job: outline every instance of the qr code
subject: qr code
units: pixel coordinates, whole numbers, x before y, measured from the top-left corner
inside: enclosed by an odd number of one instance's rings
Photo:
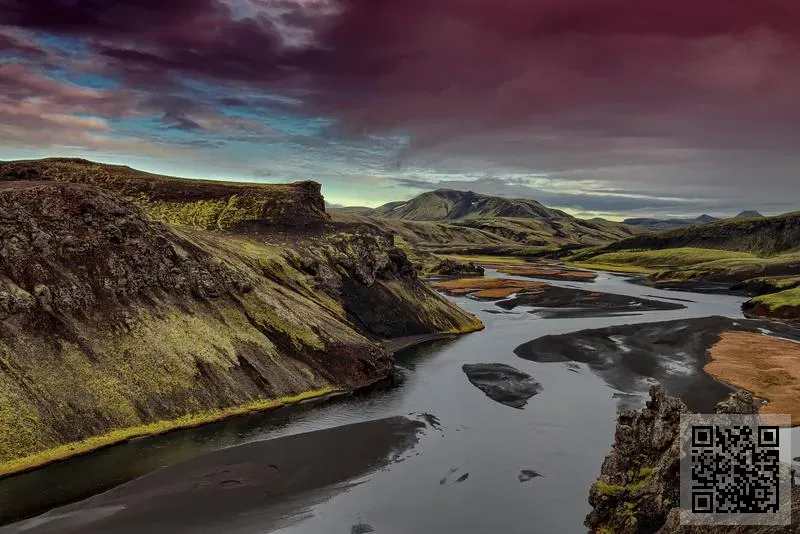
[[[697,525],[789,525],[791,517],[791,459],[790,432],[781,432],[781,427],[790,427],[790,416],[769,416],[768,422],[757,415],[706,415],[688,414],[681,417],[681,523]]]

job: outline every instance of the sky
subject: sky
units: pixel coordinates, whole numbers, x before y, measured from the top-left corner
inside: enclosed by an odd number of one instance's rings
[[[168,0],[0,0],[0,160],[72,155],[178,176],[264,182],[319,181],[330,204],[375,206],[442,187],[534,199],[577,215],[615,218],[639,216],[731,215],[750,208],[769,214],[800,210],[800,1],[791,0]]]

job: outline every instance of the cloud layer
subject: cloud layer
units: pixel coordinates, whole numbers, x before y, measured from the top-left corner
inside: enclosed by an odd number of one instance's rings
[[[224,0],[129,1],[57,0],[0,0],[0,141],[9,146],[42,150],[70,147],[171,158],[172,166],[205,158],[225,162],[242,173],[285,173],[293,161],[311,178],[330,181],[338,203],[353,195],[367,173],[383,184],[374,200],[405,196],[440,184],[531,196],[580,211],[619,212],[634,210],[682,213],[704,207],[717,213],[755,207],[771,213],[797,207],[795,184],[800,166],[800,4],[792,0],[752,0],[644,2],[637,0]],[[539,180],[534,186],[517,181],[526,174]]]

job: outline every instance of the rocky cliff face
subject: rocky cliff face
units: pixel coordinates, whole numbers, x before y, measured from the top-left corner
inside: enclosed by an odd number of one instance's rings
[[[677,507],[680,502],[680,445],[679,438],[681,414],[690,412],[680,399],[666,396],[662,386],[656,385],[651,388],[651,398],[643,410],[623,412],[619,415],[613,448],[602,465],[600,477],[590,490],[589,501],[593,508],[585,523],[594,534],[656,534],[746,532],[755,534],[762,532],[800,532],[796,514],[800,508],[800,493],[794,493],[794,526],[783,529],[759,530],[755,527],[680,527]],[[717,414],[738,414],[757,413],[752,395],[746,392],[737,392],[717,405]]]
[[[155,220],[152,214],[114,192],[113,185],[95,186],[88,180],[9,180],[7,175],[0,185],[0,472],[9,463],[61,445],[139,425],[197,415],[266,400],[319,391],[356,388],[389,375],[394,361],[378,339],[431,332],[465,332],[482,327],[478,320],[447,302],[420,282],[404,254],[394,246],[392,237],[369,227],[333,225],[322,218],[312,228],[270,224],[263,220],[210,231],[201,225],[169,225]],[[317,196],[303,184],[312,202],[306,211],[317,213]],[[267,203],[269,190],[257,193]]]
[[[173,178],[142,172],[123,166],[104,165],[81,159],[52,158],[43,160],[0,162],[0,181],[58,181],[98,186],[112,192],[117,196],[135,203],[147,211],[152,218],[172,224],[207,229],[231,230],[275,225],[298,226],[318,225],[328,220],[319,184],[309,181],[286,184],[259,184]]]

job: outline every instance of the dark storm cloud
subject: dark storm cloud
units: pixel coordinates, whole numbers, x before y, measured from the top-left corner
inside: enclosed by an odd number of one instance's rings
[[[309,136],[291,137],[295,145],[323,147],[327,141],[359,142],[378,134],[405,135],[410,139],[395,161],[397,171],[418,167],[466,172],[540,171],[569,184],[593,180],[622,191],[651,191],[650,199],[621,195],[568,195],[551,201],[625,209],[637,206],[664,208],[665,197],[704,198],[709,204],[751,201],[763,205],[798,198],[794,186],[800,166],[800,4],[795,0],[642,1],[638,0],[331,0],[131,0],[0,0],[0,45],[34,62],[39,50],[32,32],[81,39],[84,68],[122,83],[121,91],[141,93],[128,113],[160,111],[166,124],[189,131],[258,131],[252,116],[233,118],[218,106],[248,107],[253,115],[277,109],[305,116],[319,115],[336,121],[316,142]],[[185,87],[193,80],[218,87],[214,100]],[[121,98],[103,93],[103,117]],[[63,94],[64,88],[39,86],[36,95]],[[191,103],[158,99],[177,95]],[[549,192],[533,191],[541,200]]]

